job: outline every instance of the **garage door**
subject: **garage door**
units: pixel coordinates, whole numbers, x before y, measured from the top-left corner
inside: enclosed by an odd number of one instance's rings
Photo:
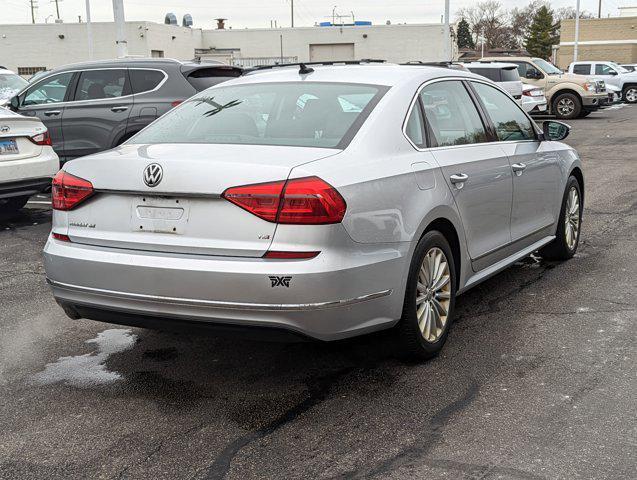
[[[354,43],[337,43],[333,44],[310,44],[310,61],[327,61],[350,60],[354,60],[355,56]]]

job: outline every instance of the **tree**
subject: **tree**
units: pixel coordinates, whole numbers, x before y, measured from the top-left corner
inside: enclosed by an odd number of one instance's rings
[[[536,12],[526,35],[524,45],[526,49],[532,56],[536,56],[541,58],[548,59],[552,52],[552,46],[558,41],[557,34],[557,29],[553,17],[553,13],[545,4]]]
[[[475,43],[477,43],[479,38],[483,35],[486,48],[511,48],[511,35],[510,28],[507,23],[507,12],[503,10],[500,2],[493,0],[484,0],[470,7],[466,7],[459,10],[457,15],[465,19],[469,22]]]
[[[511,10],[509,14],[509,19],[512,37],[512,43],[514,43],[516,48],[522,47],[530,25],[531,20],[542,6],[549,6],[547,0],[531,0],[529,4],[525,7],[520,8],[516,7]]]
[[[457,33],[457,44],[459,49],[465,48],[468,49],[475,49],[475,43],[472,37],[469,23],[463,18],[462,18],[458,24]]]

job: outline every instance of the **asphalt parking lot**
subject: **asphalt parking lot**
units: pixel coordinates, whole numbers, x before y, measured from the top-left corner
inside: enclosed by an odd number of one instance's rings
[[[162,333],[67,318],[48,292],[40,253],[50,229],[51,214],[46,196],[35,198],[19,216],[0,226],[0,478],[190,478],[205,479],[288,478],[570,479],[635,478],[637,443],[637,324],[637,106],[618,106],[572,122],[573,130],[567,142],[576,147],[583,159],[587,181],[582,239],[577,257],[562,265],[529,258],[457,299],[457,320],[441,357],[423,364],[407,364],[396,356],[387,333],[333,344],[288,344]]]

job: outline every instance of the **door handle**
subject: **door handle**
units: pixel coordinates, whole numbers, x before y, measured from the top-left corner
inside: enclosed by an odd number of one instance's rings
[[[126,106],[114,106],[116,107],[112,107],[111,110],[113,112],[122,112],[128,110],[128,107]]]
[[[524,171],[527,167],[525,164],[521,163],[515,163],[517,164],[512,164],[511,167],[516,176],[521,176]]]
[[[456,186],[456,188],[461,189],[464,185],[464,183],[468,180],[469,176],[461,173],[462,174],[455,174],[450,176],[450,182]]]
[[[60,114],[62,112],[59,110],[53,110],[49,111],[45,111],[44,114],[46,116],[55,116]]]

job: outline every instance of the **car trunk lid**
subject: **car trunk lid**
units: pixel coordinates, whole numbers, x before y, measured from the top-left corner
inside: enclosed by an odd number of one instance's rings
[[[19,160],[38,156],[42,150],[42,146],[34,144],[29,138],[47,130],[39,120],[12,114],[4,114],[0,116],[0,162]]]
[[[319,148],[238,145],[162,144],[158,145],[127,145],[115,150],[72,161],[64,168],[71,174],[91,182],[96,192],[94,196],[66,214],[68,234],[72,241],[91,245],[174,253],[252,257],[260,257],[267,251],[275,232],[276,224],[263,220],[222,198],[221,194],[229,187],[282,180],[286,179],[294,166],[335,154],[339,150]],[[149,165],[159,165],[162,173],[161,180],[154,186],[148,186],[144,180],[144,173]]]

